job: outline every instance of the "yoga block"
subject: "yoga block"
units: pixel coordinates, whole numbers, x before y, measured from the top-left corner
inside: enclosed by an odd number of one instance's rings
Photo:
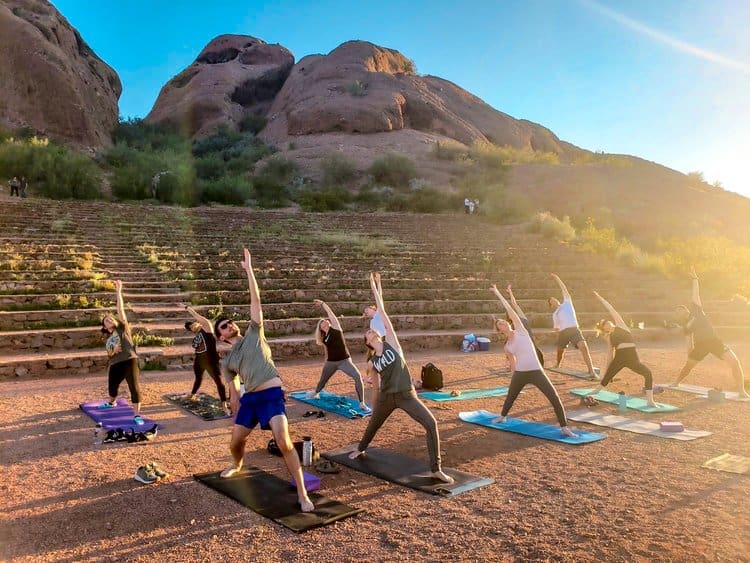
[[[305,486],[307,492],[318,490],[321,482],[319,477],[315,476],[303,471],[303,475]],[[292,487],[296,489],[296,485],[293,479],[289,481]]]
[[[490,339],[485,337],[479,337],[477,338],[478,346],[478,350],[481,351],[489,351],[490,347]]]
[[[726,395],[723,391],[716,389],[709,389],[707,396],[709,400],[720,402],[724,401],[726,399]]]
[[[660,430],[667,432],[680,432],[684,431],[684,427],[682,423],[674,421],[665,421],[660,423]]]

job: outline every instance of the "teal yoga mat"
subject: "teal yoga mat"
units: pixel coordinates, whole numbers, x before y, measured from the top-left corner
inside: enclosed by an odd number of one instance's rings
[[[459,412],[459,418],[463,421],[494,429],[575,445],[593,442],[606,438],[607,434],[595,433],[576,429],[572,430],[579,436],[574,438],[563,435],[559,426],[507,417],[505,423],[495,423],[491,421],[500,415],[481,410],[477,411]]]
[[[291,392],[289,396],[296,400],[312,405],[320,409],[352,419],[371,416],[371,412],[362,410],[359,406],[359,402],[351,398],[321,391],[319,399],[307,398],[307,391]]]
[[[661,403],[657,403],[658,407],[655,408],[648,405],[646,400],[636,397],[628,396],[627,401],[627,407],[636,410],[647,413],[658,413],[679,411],[678,407]],[[620,394],[607,391],[600,391],[592,396],[599,401],[612,404],[619,404]],[[571,391],[572,394],[583,397],[594,390],[593,389],[575,389]]]
[[[457,396],[453,396],[450,391],[431,391],[419,393],[419,397],[439,402],[450,401],[457,401],[491,397],[498,397],[507,395],[508,391],[508,386],[504,386],[495,388],[481,389],[457,390],[461,393]]]

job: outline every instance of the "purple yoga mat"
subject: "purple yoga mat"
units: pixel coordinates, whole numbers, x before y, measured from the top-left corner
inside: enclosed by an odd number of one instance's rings
[[[160,430],[163,426],[146,417],[143,417],[144,423],[140,425],[134,423],[134,412],[132,408],[128,403],[126,399],[118,398],[115,407],[104,409],[97,408],[106,401],[101,400],[82,403],[78,406],[96,422],[100,422],[105,430],[110,430],[120,428],[126,431],[132,429],[139,431],[149,430],[156,424]]]

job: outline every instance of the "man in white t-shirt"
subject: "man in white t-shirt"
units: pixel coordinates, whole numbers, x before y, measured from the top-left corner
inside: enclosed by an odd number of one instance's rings
[[[570,295],[564,283],[556,274],[551,274],[562,291],[563,297],[562,303],[552,296],[548,300],[548,304],[553,313],[553,328],[558,331],[556,368],[560,366],[568,344],[572,344],[580,350],[592,379],[600,379],[594,369],[589,349],[580,329]]]

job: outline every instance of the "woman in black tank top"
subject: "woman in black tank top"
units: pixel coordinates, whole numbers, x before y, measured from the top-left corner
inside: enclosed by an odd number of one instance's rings
[[[610,314],[612,320],[604,319],[600,320],[596,326],[598,333],[604,335],[608,343],[607,360],[607,366],[605,374],[600,382],[601,388],[596,390],[592,395],[605,388],[619,371],[626,367],[643,376],[645,381],[646,399],[649,406],[658,406],[653,399],[653,380],[651,370],[640,361],[633,338],[628,326],[613,306],[596,292],[594,294]]]

